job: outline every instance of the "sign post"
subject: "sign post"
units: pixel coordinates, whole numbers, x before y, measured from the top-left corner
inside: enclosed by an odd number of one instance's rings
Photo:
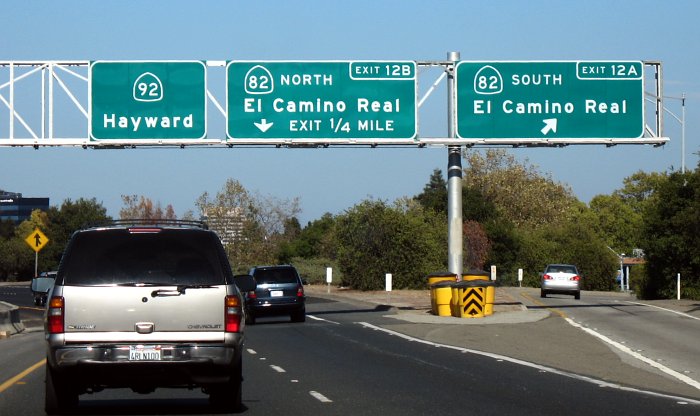
[[[198,140],[206,137],[206,68],[204,62],[198,61],[96,61],[91,63],[89,72],[90,78],[90,124],[89,128],[91,140],[119,142],[136,142],[146,144],[162,144],[158,141],[191,139]]]
[[[327,289],[327,293],[330,293],[330,286],[332,282],[332,269],[331,267],[327,267],[326,270],[326,277]]]
[[[38,277],[38,252],[50,241],[37,226],[33,232],[28,235],[25,239],[25,241],[35,252],[35,273],[34,278]]]
[[[556,62],[544,61],[522,62],[475,62],[461,61],[456,68],[458,97],[457,101],[458,137],[468,139],[494,139],[508,143],[546,141],[572,143],[584,143],[589,139],[631,139],[644,137],[644,104],[643,63],[639,61],[568,61]]]
[[[416,63],[411,61],[279,61],[266,62],[232,61],[227,64],[227,134],[230,143],[240,139],[267,142],[284,140],[302,142],[384,141],[413,140],[417,134],[416,75]]]

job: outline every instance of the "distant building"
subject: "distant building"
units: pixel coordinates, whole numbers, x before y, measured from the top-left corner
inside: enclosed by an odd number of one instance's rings
[[[242,240],[242,234],[244,221],[244,217],[241,213],[241,209],[237,207],[232,209],[228,209],[217,207],[212,207],[205,211],[201,219],[207,223],[210,229],[216,232],[224,245],[233,244]]]
[[[32,211],[38,209],[43,211],[47,211],[49,207],[49,198],[24,198],[21,193],[8,192],[0,189],[0,220],[12,220],[16,225],[31,217]]]

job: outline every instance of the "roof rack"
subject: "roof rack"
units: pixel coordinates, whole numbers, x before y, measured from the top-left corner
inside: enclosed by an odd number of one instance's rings
[[[89,228],[116,226],[163,226],[189,228],[198,228],[208,230],[208,226],[205,221],[188,220],[166,219],[160,218],[158,219],[119,219],[102,222],[90,225]]]

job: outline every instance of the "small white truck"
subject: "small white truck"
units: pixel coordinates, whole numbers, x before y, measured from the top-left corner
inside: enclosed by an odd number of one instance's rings
[[[42,272],[39,276],[32,279],[31,284],[31,289],[34,299],[34,304],[38,306],[44,306],[46,303],[49,294],[54,285],[57,272],[55,271],[51,271],[49,272]]]

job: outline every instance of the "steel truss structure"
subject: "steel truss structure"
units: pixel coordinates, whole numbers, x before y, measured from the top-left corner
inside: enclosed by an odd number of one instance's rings
[[[424,137],[420,131],[421,107],[448,74],[454,74],[456,62],[446,61],[418,61],[417,88],[423,85],[422,97],[416,97],[418,133],[412,140],[355,140],[351,139],[327,140],[261,140],[227,139],[224,126],[226,122],[224,72],[226,61],[205,61],[207,76],[207,105],[209,109],[207,116],[208,137],[197,140],[175,140],[144,142],[95,141],[90,139],[89,125],[90,61],[78,60],[74,61],[0,61],[0,145],[13,147],[76,146],[88,148],[114,148],[152,146],[208,146],[229,147],[240,146],[323,147],[338,145],[353,146],[516,146],[563,146],[573,144],[601,144],[610,146],[621,144],[647,144],[656,146],[665,144],[669,139],[663,135],[663,87],[661,62],[644,60],[644,116],[645,132],[642,138],[588,139],[573,140],[539,139],[468,139],[444,137]],[[454,97],[457,92],[448,89],[447,94]],[[437,78],[424,80],[437,71]],[[447,131],[454,131],[454,126],[448,126]],[[455,117],[445,117],[446,121]]]

